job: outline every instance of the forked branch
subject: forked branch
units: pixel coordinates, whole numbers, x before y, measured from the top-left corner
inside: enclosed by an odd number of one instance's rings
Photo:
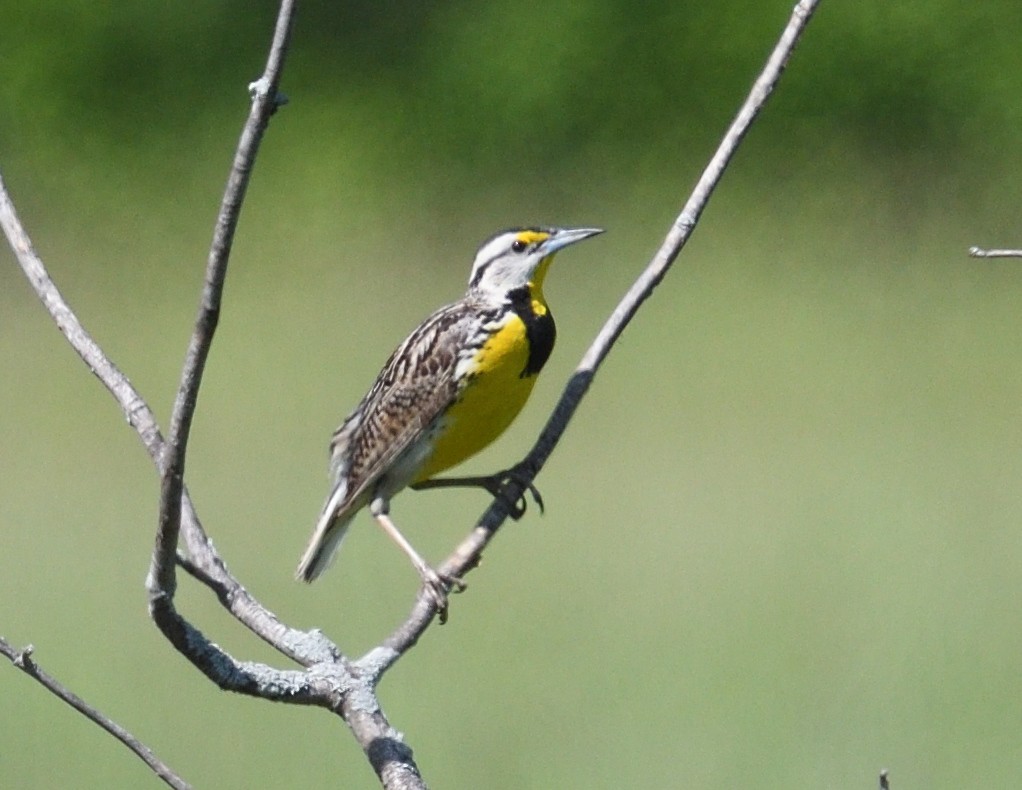
[[[419,639],[436,615],[430,598],[420,594],[407,620],[378,646],[354,662],[318,631],[304,632],[285,625],[251,596],[229,572],[202,529],[183,484],[188,436],[206,361],[217,323],[231,244],[254,159],[270,116],[278,105],[278,84],[291,28],[294,0],[283,0],[264,76],[253,85],[253,104],[239,144],[219,214],[207,265],[200,307],[183,368],[167,441],[163,439],[151,410],[131,384],[88,335],[57,290],[32,247],[0,177],[0,221],[20,264],[59,328],[93,372],[111,392],[144,443],[161,476],[160,515],[156,542],[147,582],[152,617],[174,646],[221,688],[270,699],[324,707],[344,717],[386,788],[425,788],[409,748],[388,723],[374,691],[382,675]],[[686,242],[732,156],[782,74],[785,64],[820,0],[801,0],[759,78],[657,253],[610,316],[577,367],[538,440],[505,493],[513,502],[526,489],[554,450],[604,358],[641,305],[665,275]],[[295,671],[235,660],[193,628],[173,607],[177,563],[210,588],[239,621],[305,669]],[[470,571],[507,516],[505,500],[498,497],[439,570],[447,575],[462,575]],[[178,555],[179,536],[187,550]]]

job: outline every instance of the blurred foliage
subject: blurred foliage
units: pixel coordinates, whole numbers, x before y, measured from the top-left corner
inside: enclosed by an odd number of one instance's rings
[[[1022,770],[1017,740],[1022,442],[1022,277],[1015,263],[969,261],[966,247],[1021,245],[1022,7],[1015,0],[828,3],[824,3],[676,268],[625,334],[540,481],[550,509],[502,532],[444,629],[435,629],[382,685],[383,702],[434,785],[452,787],[870,787],[886,766],[896,787],[1016,786]],[[564,256],[547,289],[560,326],[559,346],[526,415],[472,470],[503,467],[527,448],[575,360],[662,237],[786,21],[791,2],[518,2],[502,3],[302,3],[283,87],[292,102],[273,120],[254,173],[191,445],[188,485],[219,548],[252,591],[293,624],[322,627],[353,654],[372,645],[405,614],[415,582],[405,560],[361,518],[333,572],[308,590],[290,578],[325,489],[325,441],[399,339],[428,311],[461,292],[475,245],[498,227],[533,222],[603,225],[609,234]],[[246,84],[260,73],[276,10],[272,2],[102,3],[0,2],[0,164],[28,228],[71,305],[162,416],[169,410],[228,161],[247,110]],[[40,663],[139,736],[198,787],[374,785],[355,744],[330,716],[220,695],[172,651],[146,620],[142,587],[156,509],[156,480],[115,408],[54,332],[7,253],[0,253],[0,422],[6,439],[0,457],[0,631],[16,644],[34,642]],[[114,742],[11,670],[0,670],[0,786],[147,786],[156,782]],[[477,493],[403,494],[394,513],[427,557],[442,557],[485,503]],[[183,581],[180,607],[234,654],[283,663],[228,621],[205,592]]]

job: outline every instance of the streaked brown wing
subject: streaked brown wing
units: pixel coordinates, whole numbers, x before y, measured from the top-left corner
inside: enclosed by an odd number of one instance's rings
[[[419,438],[432,421],[453,403],[457,395],[455,372],[458,361],[458,349],[463,347],[478,315],[478,309],[462,300],[440,309],[424,321],[391,355],[370,391],[356,410],[336,431],[331,442],[331,451],[335,464],[346,461],[348,492],[338,511],[355,501],[377,482],[401,454]]]

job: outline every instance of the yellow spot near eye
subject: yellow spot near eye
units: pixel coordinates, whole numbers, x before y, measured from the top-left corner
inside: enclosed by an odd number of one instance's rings
[[[517,240],[527,244],[544,241],[550,237],[549,233],[541,231],[536,231],[526,230],[518,233],[516,237]]]

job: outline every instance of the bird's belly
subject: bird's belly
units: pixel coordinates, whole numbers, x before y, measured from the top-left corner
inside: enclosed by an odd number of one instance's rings
[[[456,402],[441,416],[442,426],[433,444],[433,450],[428,460],[416,477],[416,482],[428,479],[476,454],[501,435],[522,409],[534,386],[536,375],[523,376],[530,356],[525,324],[518,316],[513,315],[506,324],[485,343],[472,360],[467,371],[469,379]]]

